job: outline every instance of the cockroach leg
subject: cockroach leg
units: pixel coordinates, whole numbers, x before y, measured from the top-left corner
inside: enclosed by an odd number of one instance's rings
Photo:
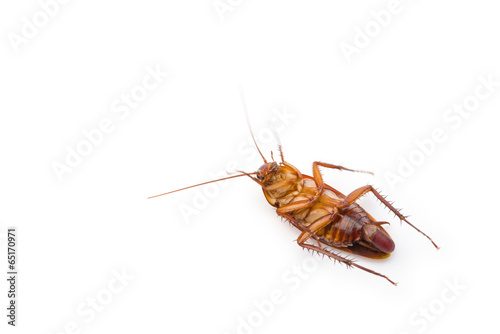
[[[352,204],[358,199],[369,192],[371,192],[390,210],[400,219],[405,222],[419,232],[429,239],[434,246],[438,249],[439,248],[430,237],[416,227],[408,221],[404,215],[402,215],[400,211],[392,206],[391,203],[386,200],[384,196],[383,196],[376,190],[370,185],[366,185],[355,190],[348,195],[347,196],[339,207],[340,210],[346,208]]]
[[[350,260],[332,252],[326,249],[311,245],[304,242],[303,243],[299,243],[300,246],[304,248],[312,250],[325,255],[331,258],[347,265],[348,267],[353,266],[359,269],[363,270],[367,272],[384,278],[394,285],[398,286],[396,285],[398,284],[394,282],[386,276],[384,275],[362,266],[357,264],[351,260]]]
[[[307,208],[313,205],[315,201],[307,200],[301,200],[299,201],[285,205],[281,207],[277,208],[277,213],[278,215],[282,215],[282,214],[298,210]]]
[[[314,161],[316,162],[313,162],[313,177],[316,183],[316,185],[318,189],[315,195],[311,200],[314,201],[322,194],[325,186],[325,184],[320,171],[319,166],[332,169],[343,170],[354,172],[373,174],[372,172],[359,170],[355,170],[343,167],[344,166],[335,165],[318,161]]]
[[[318,242],[318,247],[323,248],[321,244],[321,241],[318,236],[309,229],[309,228],[302,224],[295,218],[289,214],[287,213],[283,213],[285,214],[280,214],[281,217],[285,219],[291,224],[302,232],[301,236],[303,233],[307,233]]]
[[[352,261],[322,247],[320,241],[315,232],[328,225],[328,223],[332,221],[332,216],[334,217],[337,213],[337,210],[333,214],[320,218],[310,225],[310,227],[306,227],[290,215],[286,214],[280,215],[284,218],[288,220],[293,225],[303,232],[302,233],[297,240],[298,245],[306,249],[312,250],[345,264],[349,267],[352,266],[370,273],[384,278],[394,285],[398,285],[397,284],[384,275],[362,266],[357,264]],[[318,246],[310,245],[305,242],[312,237],[318,242]]]
[[[316,175],[317,173],[320,177],[321,175],[318,166],[334,169],[361,173],[365,173],[373,175],[373,172],[361,170],[357,170],[346,168],[342,166],[336,165],[331,164],[318,161],[314,161],[316,162],[313,162],[313,172],[316,179]]]
[[[284,157],[282,147],[280,143],[278,146],[278,147],[280,154],[280,158],[281,156],[282,163],[284,163]]]
[[[309,231],[305,231],[301,234],[297,240],[298,243],[300,244],[304,242],[312,235],[316,235],[317,232],[322,229],[329,225],[335,218],[338,213],[338,209],[334,207],[334,211],[330,214],[322,217],[313,222],[312,224],[308,226]]]

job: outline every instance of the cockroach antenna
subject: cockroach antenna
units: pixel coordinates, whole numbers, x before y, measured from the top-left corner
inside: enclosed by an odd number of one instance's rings
[[[239,86],[240,95],[242,103],[246,118],[250,133],[254,143],[259,153],[263,159],[264,161],[264,163],[268,163],[264,156],[260,150],[255,139],[250,123],[249,117],[244,94],[243,89],[241,83]]]

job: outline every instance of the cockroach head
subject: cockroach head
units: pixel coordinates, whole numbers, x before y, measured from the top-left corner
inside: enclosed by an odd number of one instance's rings
[[[270,178],[274,176],[279,169],[279,166],[277,162],[269,162],[271,163],[266,163],[259,168],[256,174],[257,179],[260,181],[264,182]]]

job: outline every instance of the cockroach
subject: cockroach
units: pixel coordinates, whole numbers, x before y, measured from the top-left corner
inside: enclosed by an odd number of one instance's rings
[[[382,221],[377,221],[356,202],[361,197],[370,192],[384,205],[400,219],[422,234],[438,249],[436,243],[427,235],[409,222],[406,217],[375,189],[370,185],[363,186],[346,195],[324,183],[319,167],[343,171],[358,172],[374,174],[370,172],[346,168],[342,166],[316,161],[312,165],[313,176],[303,175],[296,167],[285,161],[281,144],[278,145],[281,162],[268,162],[258,147],[249,120],[242,90],[241,95],[249,129],[255,145],[264,163],[256,172],[250,172],[238,171],[239,174],[190,186],[150,197],[152,198],[211,183],[244,176],[248,177],[261,186],[265,197],[269,204],[276,208],[277,214],[289,222],[301,232],[297,240],[298,245],[304,248],[324,255],[349,267],[355,267],[370,273],[384,278],[393,284],[398,285],[386,276],[358,264],[351,259],[336,253],[331,249],[337,249],[373,259],[383,259],[389,257],[395,248],[395,243],[382,225],[390,223]]]

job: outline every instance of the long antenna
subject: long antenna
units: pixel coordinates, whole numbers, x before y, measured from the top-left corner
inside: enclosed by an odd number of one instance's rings
[[[201,183],[194,185],[182,188],[161,194],[149,197],[147,198],[149,199],[169,194],[180,191],[207,184],[225,180],[239,177],[244,176],[248,176],[253,180],[260,184],[258,180],[250,176],[258,173],[257,172],[247,173],[248,172],[238,171],[243,174],[231,176],[210,181]],[[248,113],[244,96],[243,90],[241,85],[239,85],[240,94],[247,122],[251,135],[251,136],[258,151],[266,164],[267,161],[260,150],[255,139],[250,123]]]
[[[254,143],[259,153],[263,159],[266,164],[267,162],[267,161],[260,150],[255,139],[250,123],[244,94],[243,89],[241,85],[239,85],[239,89],[242,102],[248,126]]]
[[[203,185],[220,181],[230,179],[239,177],[243,176],[247,176],[252,175],[257,173],[255,172],[251,173],[246,173],[238,175],[227,177],[202,183],[179,189],[175,190],[165,193],[149,197],[147,198],[149,199],[165,195],[180,191],[199,186]]]

